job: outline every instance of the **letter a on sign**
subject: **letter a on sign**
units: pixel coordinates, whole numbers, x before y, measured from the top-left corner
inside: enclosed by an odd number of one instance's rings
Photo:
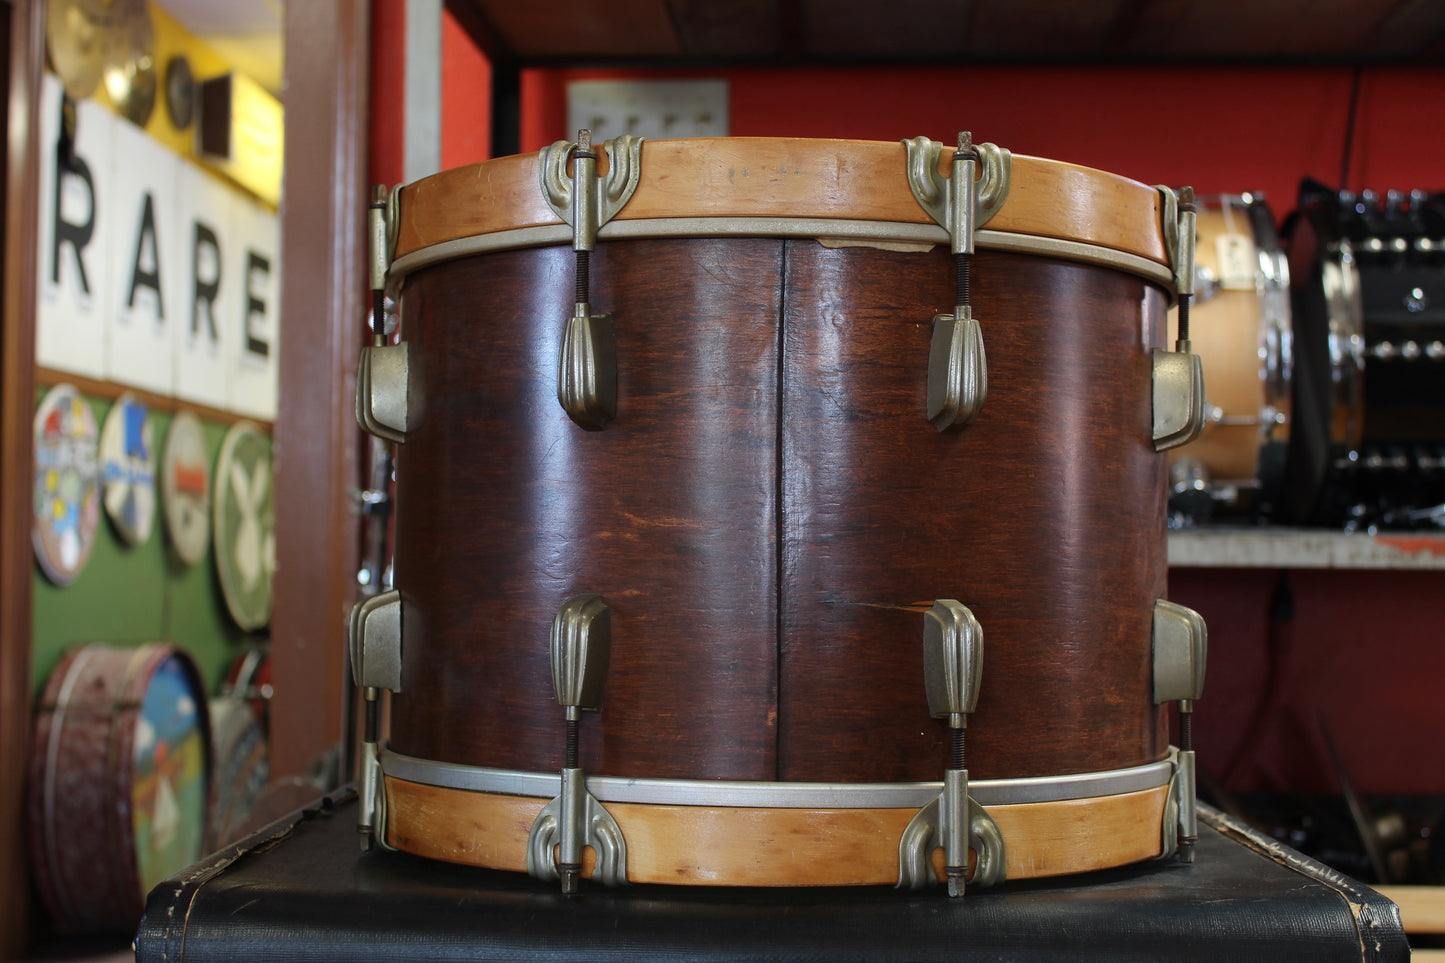
[[[115,147],[118,162],[114,176],[112,212],[113,237],[111,266],[114,282],[108,366],[112,380],[167,395],[174,393],[174,328],[182,276],[181,237],[178,230],[179,172],[185,162],[126,120],[116,120]]]

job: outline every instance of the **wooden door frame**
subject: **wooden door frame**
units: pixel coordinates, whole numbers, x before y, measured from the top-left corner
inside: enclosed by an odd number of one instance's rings
[[[27,950],[29,909],[24,790],[29,759],[32,571],[31,513],[34,388],[34,318],[38,285],[39,137],[40,83],[44,60],[42,5],[24,0],[5,0],[8,7],[8,93],[4,172],[4,253],[0,294],[0,476],[0,959],[18,958]]]
[[[286,66],[284,187],[281,214],[282,274],[279,406],[275,426],[277,574],[271,630],[273,677],[271,773],[275,777],[302,774],[318,755],[342,742],[346,618],[356,597],[359,529],[354,497],[359,481],[359,432],[353,416],[355,373],[369,301],[365,269],[367,122],[369,106],[370,3],[366,0],[311,0],[286,5],[284,35]]]
[[[280,409],[275,423],[278,580],[272,629],[275,679],[273,774],[301,774],[315,756],[341,740],[345,617],[355,593],[357,527],[350,499],[357,482],[357,430],[349,410],[365,308],[363,239],[370,4],[365,0],[310,0],[287,5],[284,38],[287,60],[285,199],[281,215],[283,267]],[[34,317],[37,293],[40,80],[44,62],[43,4],[27,0],[0,0],[8,6],[10,70],[5,175],[3,291],[0,299],[0,611],[0,960],[19,957],[28,951],[29,889],[24,841],[24,785],[29,753],[32,566],[30,505],[34,392]]]

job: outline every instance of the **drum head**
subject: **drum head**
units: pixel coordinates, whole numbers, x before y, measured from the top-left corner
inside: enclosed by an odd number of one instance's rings
[[[202,715],[206,707],[193,668],[173,654],[156,668],[141,704],[134,744],[132,814],[139,892],[146,893],[171,875],[198,859],[204,852],[208,786],[206,738]]]

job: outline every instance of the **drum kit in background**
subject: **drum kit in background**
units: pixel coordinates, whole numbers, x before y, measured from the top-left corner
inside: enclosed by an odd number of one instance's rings
[[[532,875],[566,892],[603,885],[936,887],[946,893],[1156,860],[1192,860],[1196,829],[1191,707],[1202,691],[1207,633],[1199,614],[1166,600],[1167,452],[1197,436],[1206,416],[1202,369],[1186,335],[1166,341],[1166,312],[1195,288],[1193,195],[985,144],[744,139],[645,141],[627,136],[594,146],[586,132],[534,154],[491,160],[373,195],[373,341],[360,358],[357,420],[395,449],[394,588],[363,601],[351,615],[352,670],[367,705],[359,784],[362,847]],[[1169,704],[1179,706],[1179,745],[1170,745]]]
[[[1250,194],[1206,198],[1199,216],[1193,342],[1205,365],[1209,410],[1201,438],[1170,456],[1171,522],[1184,526],[1214,521],[1320,526],[1365,531],[1387,528],[1438,528],[1445,524],[1445,245],[1445,195],[1419,191],[1357,194],[1305,180],[1297,204],[1277,233],[1273,215],[1263,199]]]

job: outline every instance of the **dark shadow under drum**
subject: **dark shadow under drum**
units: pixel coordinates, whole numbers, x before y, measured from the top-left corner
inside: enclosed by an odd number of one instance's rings
[[[597,591],[612,608],[613,653],[603,710],[583,724],[582,763],[590,773],[637,777],[873,781],[937,779],[945,760],[946,729],[928,716],[921,665],[921,612],[936,598],[957,598],[974,609],[986,634],[982,695],[968,732],[975,778],[1036,776],[1131,766],[1163,757],[1164,739],[1148,676],[1152,604],[1165,593],[1163,460],[1150,445],[1150,349],[1162,341],[1164,293],[1119,271],[1020,254],[983,252],[976,258],[975,305],[988,348],[990,398],[977,422],[958,434],[938,435],[923,412],[931,316],[952,309],[952,267],[946,254],[827,248],[812,240],[697,239],[608,241],[593,256],[593,309],[613,315],[619,370],[619,415],[604,431],[586,432],[569,422],[555,399],[558,336],[572,306],[572,252],[564,247],[485,254],[431,267],[408,278],[403,304],[407,339],[420,354],[425,416],[399,452],[396,576],[406,603],[405,689],[395,699],[391,743],[401,753],[462,764],[545,771],[561,768],[564,725],[549,684],[547,627],[565,597]]]

